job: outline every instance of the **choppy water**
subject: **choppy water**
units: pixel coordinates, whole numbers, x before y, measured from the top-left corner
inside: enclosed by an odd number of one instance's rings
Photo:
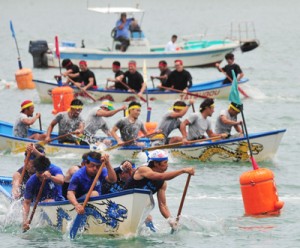
[[[255,218],[245,217],[239,185],[239,175],[252,167],[249,163],[225,163],[203,164],[195,162],[189,163],[176,160],[170,163],[170,169],[177,169],[183,166],[196,166],[196,176],[192,178],[183,211],[182,226],[176,235],[169,235],[169,228],[156,207],[153,213],[158,232],[152,234],[146,229],[141,231],[140,236],[123,238],[81,237],[75,241],[70,241],[68,237],[47,228],[36,228],[22,235],[19,224],[19,208],[11,210],[3,198],[0,198],[0,233],[1,247],[91,247],[172,247],[176,246],[189,247],[270,247],[298,247],[299,239],[300,173],[298,168],[299,154],[299,113],[300,99],[298,64],[300,54],[298,46],[300,36],[299,17],[296,10],[300,7],[299,1],[267,0],[240,1],[236,0],[186,1],[153,1],[141,1],[141,6],[147,11],[143,21],[143,28],[151,43],[165,44],[173,33],[183,35],[203,32],[204,28],[216,27],[225,30],[231,21],[254,21],[256,28],[256,33],[262,45],[256,50],[247,54],[236,53],[236,62],[240,64],[250,81],[245,89],[252,98],[244,101],[245,114],[249,132],[288,128],[274,161],[260,163],[259,166],[269,168],[274,172],[280,198],[286,203],[280,217],[266,218]],[[19,111],[20,101],[30,98],[36,102],[36,111],[42,112],[43,128],[47,127],[53,117],[51,113],[52,105],[40,104],[36,90],[19,91],[14,82],[14,74],[17,69],[17,52],[9,28],[9,20],[13,21],[24,67],[32,68],[32,59],[28,51],[29,40],[44,39],[54,42],[54,36],[58,35],[60,39],[79,42],[84,39],[87,46],[110,46],[110,31],[118,16],[93,13],[86,11],[86,1],[79,0],[49,1],[42,0],[0,1],[0,47],[1,55],[0,78],[0,119],[13,123]],[[171,212],[176,215],[185,181],[187,176],[181,176],[168,183],[167,200]],[[9,176],[23,163],[23,155],[0,154],[0,175]],[[197,69],[190,69],[195,82],[219,78],[220,74],[213,68]],[[67,157],[59,156],[50,159],[56,164],[62,167],[64,171],[71,165],[78,162],[79,158],[71,154]],[[52,79],[54,74],[58,73],[58,69],[33,69],[34,77],[38,79]],[[153,110],[152,119],[157,121],[164,111],[172,103],[152,103]],[[98,82],[104,82],[107,77],[112,75],[111,70],[97,70],[96,74]],[[226,100],[217,100],[215,114],[228,105]],[[95,105],[91,104],[83,108],[83,117]],[[121,114],[107,121],[112,126]],[[90,5],[99,5],[102,1],[90,1]],[[148,75],[156,74],[157,70],[149,70]],[[144,110],[140,118],[145,119],[146,115]],[[113,164],[121,162],[113,158]]]

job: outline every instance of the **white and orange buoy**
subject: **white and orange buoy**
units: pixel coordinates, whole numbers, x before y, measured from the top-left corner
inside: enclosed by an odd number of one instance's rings
[[[60,87],[57,87],[53,89],[51,93],[52,97],[53,105],[54,109],[52,111],[53,114],[56,114],[60,112],[67,111],[70,107],[71,102],[74,98],[74,92],[72,88],[68,86],[64,86]]]

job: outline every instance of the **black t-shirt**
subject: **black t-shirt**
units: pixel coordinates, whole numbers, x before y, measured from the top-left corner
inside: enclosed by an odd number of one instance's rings
[[[183,90],[187,88],[188,87],[189,89],[192,85],[192,79],[191,75],[188,71],[184,70],[180,72],[179,72],[176,70],[175,70],[171,72],[166,83],[168,86],[166,87],[174,87],[174,89],[181,90]]]
[[[66,67],[66,70],[69,70],[73,71],[71,72],[72,74],[79,73],[80,73],[79,67],[76,65],[72,64],[72,65]],[[80,82],[80,76],[76,76],[78,77],[70,77],[73,81],[78,82]]]
[[[127,79],[127,83],[130,88],[136,90],[134,91],[139,92],[141,90],[144,80],[141,74],[137,71],[136,72],[132,74],[128,71],[127,70],[124,74],[125,78]]]
[[[234,71],[236,76],[241,73],[242,73],[242,71],[239,65],[235,64],[231,64],[233,65],[226,65],[226,66],[222,68],[231,79],[233,79],[232,70]],[[223,84],[228,84],[232,82],[226,77],[223,82]]]
[[[165,76],[166,74],[168,78],[169,77],[170,73],[171,75],[171,71],[168,67],[167,69],[161,72],[160,75],[161,76]],[[167,81],[168,79],[169,78],[165,79],[162,79],[160,80],[162,84],[162,86],[167,87],[169,87]]]
[[[122,90],[127,90],[127,88],[119,82],[115,82],[115,89]],[[120,70],[119,71],[115,73],[115,78],[117,78],[119,76],[124,74],[124,72]],[[122,82],[126,84],[126,77],[124,77],[122,81]]]
[[[94,86],[97,87],[96,79],[94,73],[88,69],[87,71],[80,71],[80,77],[82,82],[84,82],[84,85],[88,85],[89,81],[90,76],[91,77],[94,78]]]

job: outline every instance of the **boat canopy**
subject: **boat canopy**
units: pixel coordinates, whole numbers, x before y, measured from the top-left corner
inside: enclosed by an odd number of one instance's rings
[[[124,13],[122,12],[129,13],[143,13],[144,11],[144,10],[136,8],[128,7],[89,7],[88,10],[97,12],[106,14],[113,13]]]

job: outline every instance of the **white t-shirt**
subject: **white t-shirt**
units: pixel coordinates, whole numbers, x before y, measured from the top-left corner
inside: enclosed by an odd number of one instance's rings
[[[176,44],[171,41],[169,41],[166,46],[165,49],[165,51],[176,51]]]

